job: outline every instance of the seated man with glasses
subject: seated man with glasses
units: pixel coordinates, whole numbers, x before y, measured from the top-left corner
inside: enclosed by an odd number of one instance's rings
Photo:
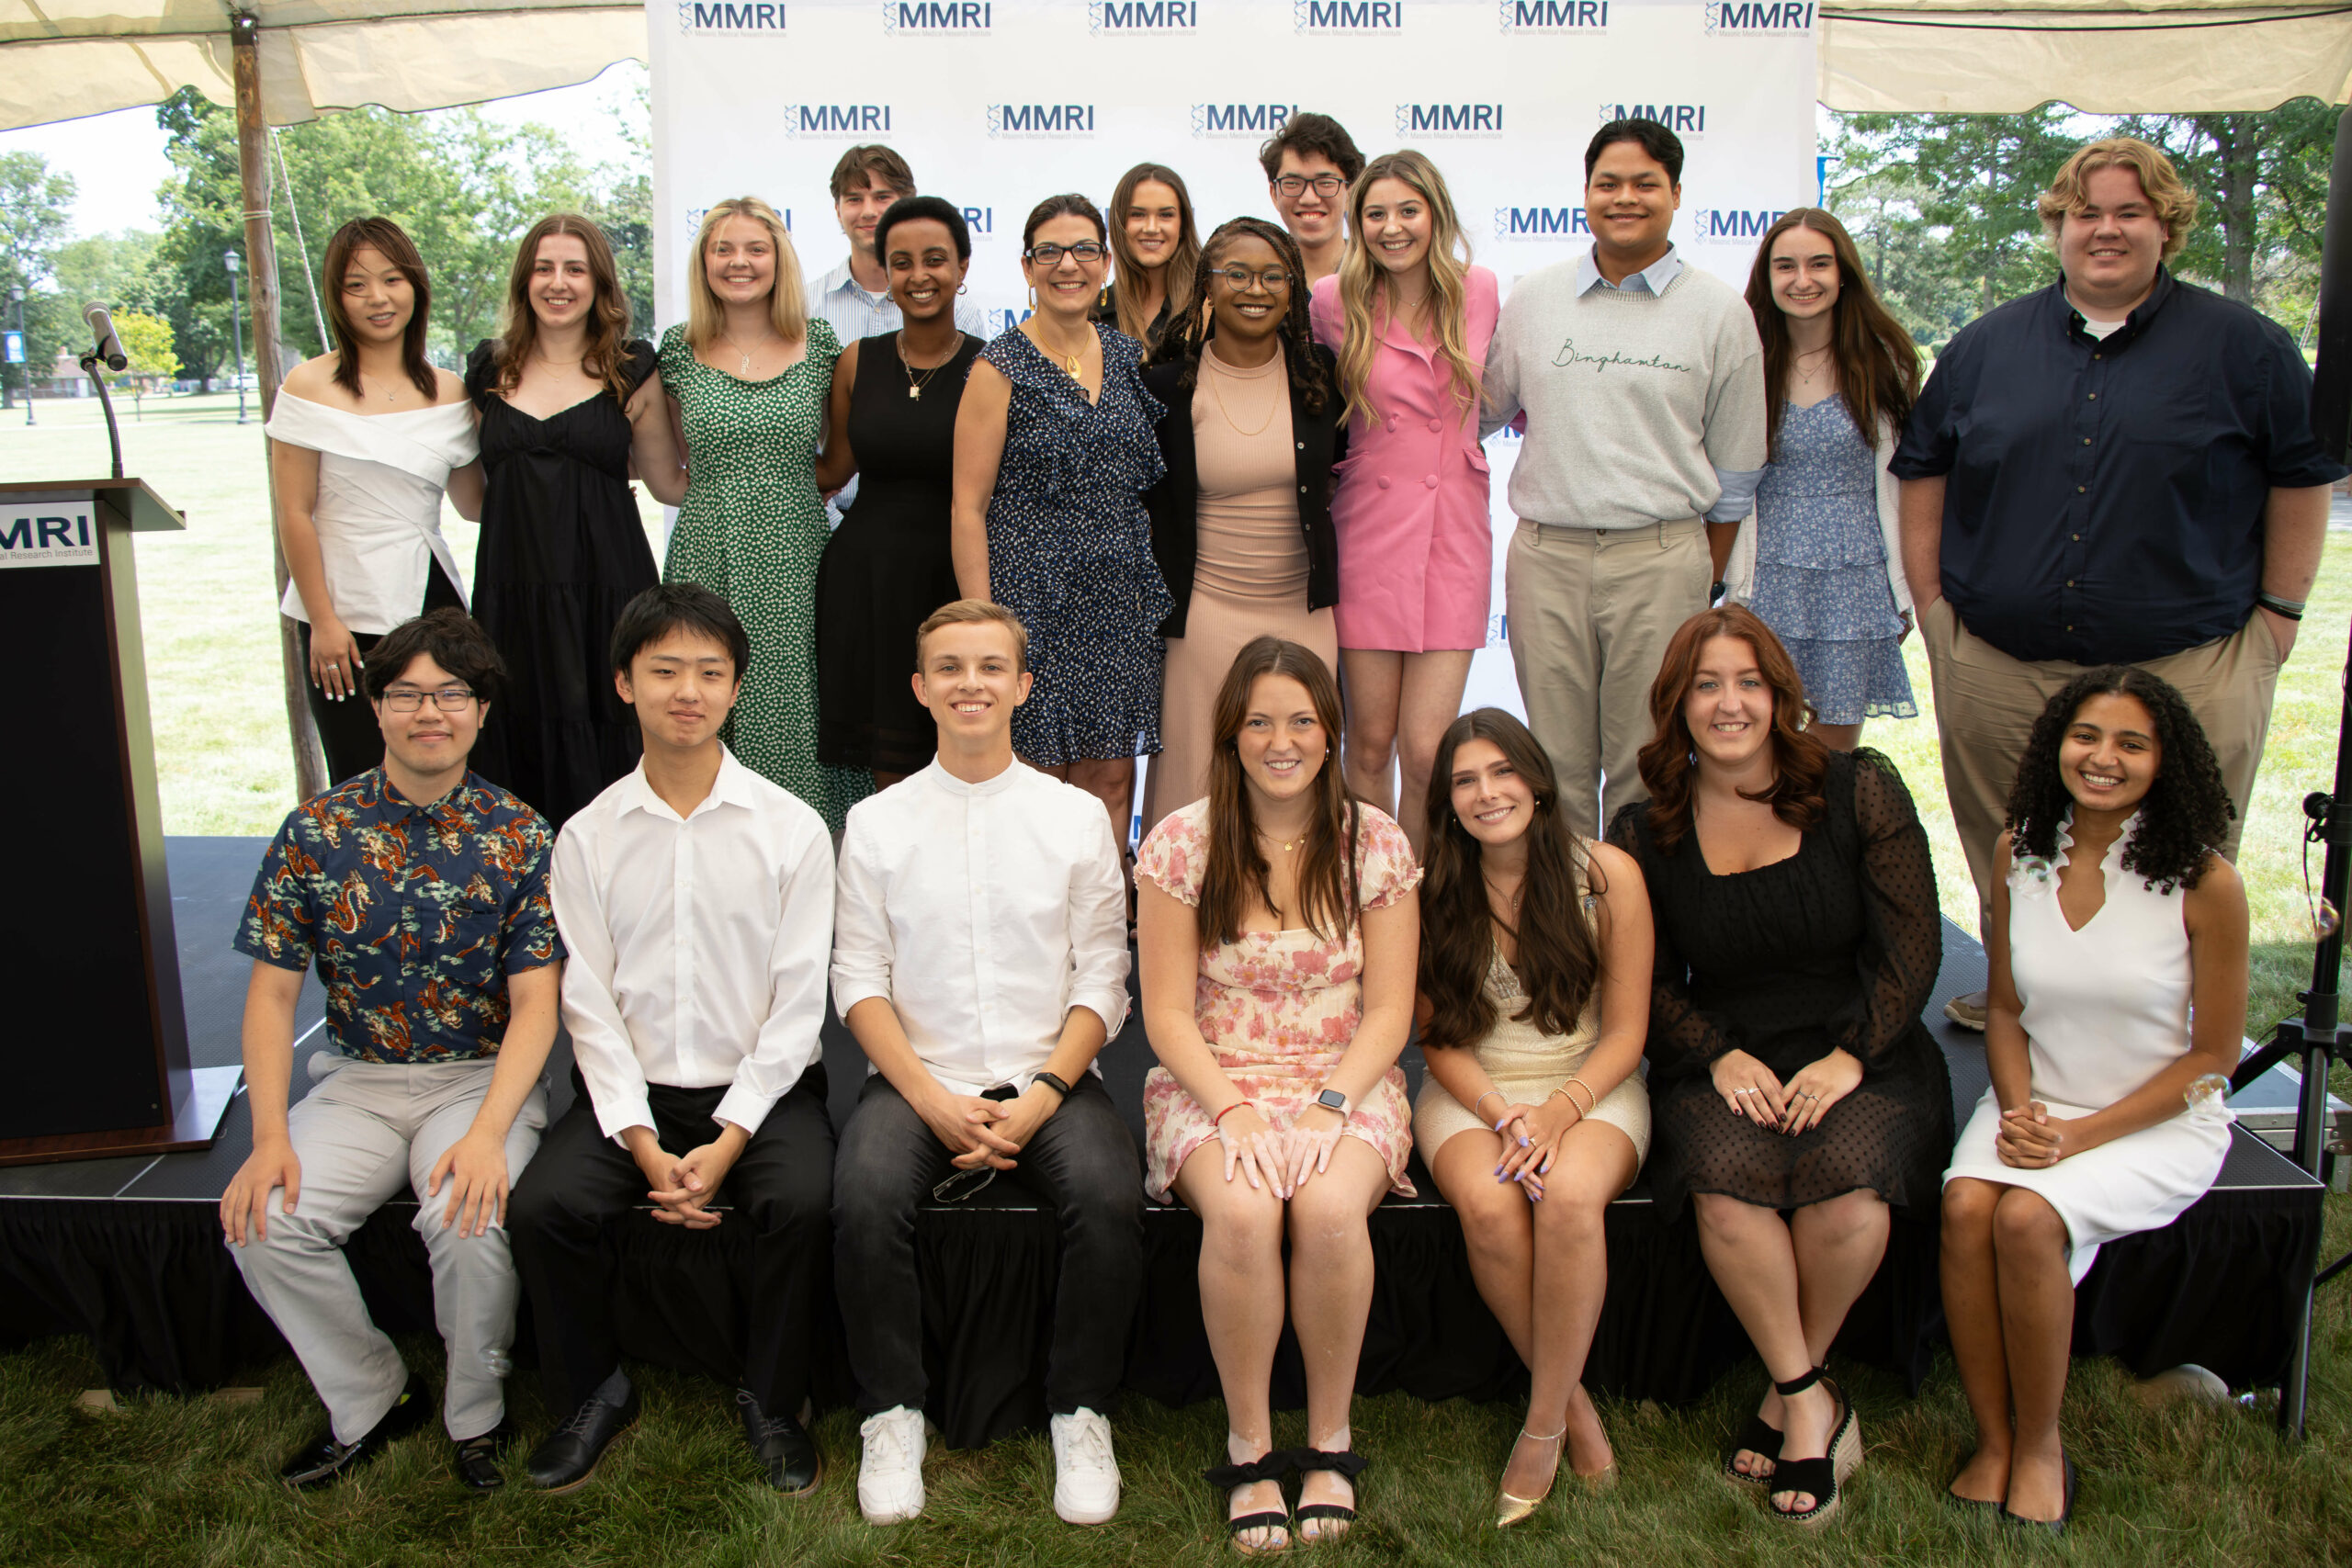
[[[623,607],[610,643],[616,691],[634,708],[644,743],[640,764],[568,820],[556,847],[551,897],[571,953],[561,1009],[574,1047],[574,1103],[553,1128],[514,1205],[517,1261],[532,1302],[547,1404],[561,1424],[528,1461],[534,1486],[564,1493],[587,1483],[609,1442],[637,1418],[639,1396],[621,1366],[606,1227],[650,1201],[650,1217],[626,1223],[748,1230],[734,1291],[743,1357],[735,1404],[770,1487],[792,1496],[812,1494],[820,1480],[820,1454],[804,1428],[811,1343],[830,1258],[828,1215],[833,1142],[819,1048],[833,896],[831,837],[814,809],[737,761],[719,739],[750,662],[748,634],[724,599],[696,585],[650,587]]]
[[[532,1157],[547,1117],[540,1074],[555,1034],[561,947],[550,908],[548,877],[553,834],[532,808],[468,771],[467,759],[503,673],[496,649],[463,611],[447,607],[395,626],[369,652],[363,682],[386,743],[383,762],[293,810],[266,852],[233,945],[254,960],[242,1031],[254,1148],[220,1202],[224,1234],[250,1291],[288,1341],[328,1409],[328,1428],[279,1471],[289,1486],[313,1487],[343,1477],[431,1418],[432,1394],[370,1317],[341,1247],[371,1213],[404,1188],[414,1191],[447,1361],[442,1412],[460,1481],[480,1491],[502,1484],[496,1453],[511,1438],[502,1391],[519,1293],[504,1223],[509,1185]],[[288,1111],[297,1001],[313,959],[325,991],[327,1045],[309,1059],[310,1093]]]
[[[899,1523],[922,1511],[926,1376],[913,1223],[923,1198],[965,1199],[1002,1173],[1055,1207],[1063,1247],[1046,1384],[1057,1471],[1054,1509],[1068,1523],[1100,1524],[1115,1514],[1120,1490],[1108,1421],[1142,1273],[1140,1166],[1134,1141],[1092,1065],[1126,1014],[1125,891],[1109,821],[1094,797],[1016,759],[1011,716],[1030,694],[1026,628],[1000,604],[963,599],[935,611],[918,629],[913,692],[938,721],[938,752],[932,765],[852,807],[841,854],[832,975],[835,1006],[874,1066],[842,1139],[834,1181],[836,1278],[864,1423],[858,1506],[873,1524]]]

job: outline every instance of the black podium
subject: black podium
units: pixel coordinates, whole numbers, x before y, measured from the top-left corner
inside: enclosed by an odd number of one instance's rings
[[[209,1145],[241,1074],[236,1067],[191,1070],[164,843],[130,535],[184,527],[184,518],[138,479],[0,485],[0,646],[17,694],[6,762],[0,765],[0,822],[6,825],[0,881],[0,1166],[182,1149]]]

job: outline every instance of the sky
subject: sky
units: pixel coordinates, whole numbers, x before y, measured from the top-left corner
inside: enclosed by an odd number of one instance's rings
[[[77,184],[73,238],[82,238],[130,229],[160,230],[164,221],[155,196],[171,173],[164,150],[165,140],[152,107],[141,107],[0,133],[0,153],[27,151],[44,156],[52,171],[73,175]],[[533,121],[572,128],[582,157],[592,164],[621,158],[626,151],[611,126],[610,106],[621,95],[646,78],[643,66],[624,61],[590,83],[482,105],[483,113],[498,124],[517,126]]]

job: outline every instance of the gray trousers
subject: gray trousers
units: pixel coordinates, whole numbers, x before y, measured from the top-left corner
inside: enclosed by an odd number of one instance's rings
[[[392,1342],[371,1320],[341,1247],[369,1216],[406,1185],[421,1205],[413,1225],[425,1243],[433,1275],[436,1323],[447,1347],[446,1426],[453,1439],[472,1438],[496,1427],[503,1414],[503,1377],[514,1337],[519,1287],[503,1226],[465,1238],[441,1223],[451,1190],[446,1180],[436,1199],[426,1190],[440,1156],[468,1132],[488,1090],[494,1064],[489,1061],[410,1066],[347,1061],[328,1049],[311,1058],[316,1087],[288,1112],[289,1134],[301,1171],[295,1213],[281,1213],[282,1188],[267,1196],[267,1239],[229,1246],[249,1289],[291,1346],[329,1412],[335,1440],[351,1443],[370,1430],[398,1399],[409,1375]],[[509,1128],[505,1146],[510,1190],[535,1151],[548,1117],[544,1089],[535,1087]]]

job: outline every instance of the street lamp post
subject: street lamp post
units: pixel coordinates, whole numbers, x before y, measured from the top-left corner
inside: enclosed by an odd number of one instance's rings
[[[28,427],[35,423],[31,381],[31,360],[28,345],[24,365],[25,422]],[[11,287],[10,299],[14,309],[16,324],[20,343],[26,342],[24,310],[25,291],[21,287]]]
[[[248,423],[242,367],[242,345],[238,278],[242,265],[238,253],[232,250],[223,254],[223,264],[228,275],[232,296],[232,355],[239,399],[239,423]]]

